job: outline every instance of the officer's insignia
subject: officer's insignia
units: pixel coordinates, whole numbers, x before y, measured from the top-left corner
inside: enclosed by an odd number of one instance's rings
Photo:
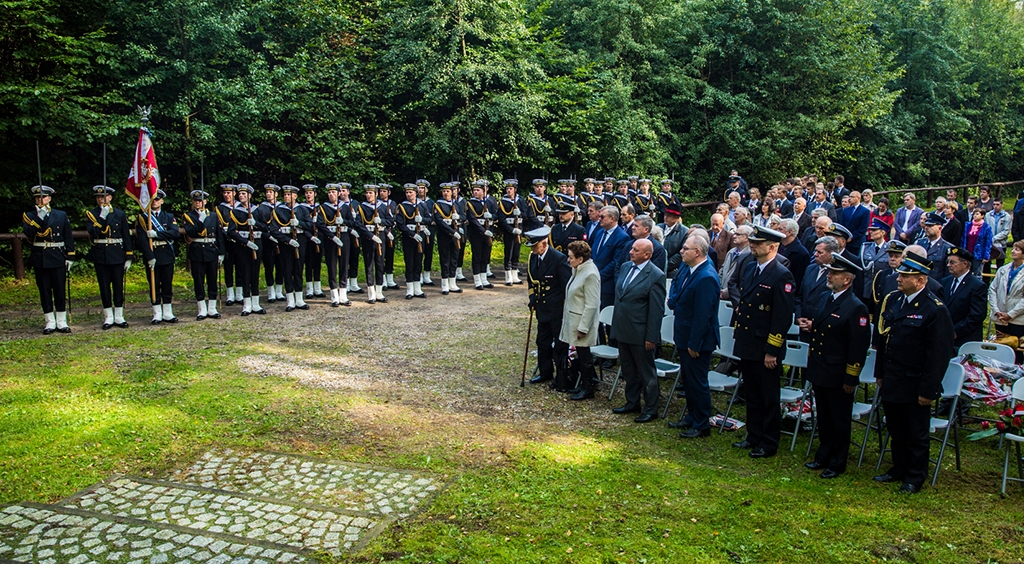
[[[943,306],[944,305],[942,301],[936,298],[935,301],[936,305],[941,306]],[[915,306],[917,305],[916,303]]]
[[[787,283],[784,287],[784,291],[787,293],[791,293],[794,285]]]
[[[859,325],[862,327],[866,327],[868,322],[867,318],[865,317],[860,317],[859,320]]]

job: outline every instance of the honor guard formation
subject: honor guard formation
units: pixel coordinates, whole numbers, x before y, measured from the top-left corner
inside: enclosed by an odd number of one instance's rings
[[[198,310],[197,320],[221,318],[221,283],[226,290],[223,306],[240,308],[240,316],[267,314],[260,297],[288,312],[310,309],[309,301],[329,298],[331,307],[351,306],[351,295],[364,294],[368,304],[386,304],[399,286],[393,274],[397,246],[405,265],[404,300],[424,299],[439,273],[440,295],[461,294],[470,283],[463,271],[468,248],[473,290],[493,289],[490,261],[499,253],[504,286],[526,285],[539,365],[531,383],[543,383],[575,400],[592,399],[602,374],[611,369],[623,383],[626,403],[612,410],[644,423],[659,419],[659,372],[675,366],[679,376],[674,392],[687,399],[680,421],[669,423],[687,439],[708,438],[714,417],[708,381],[741,383],[735,396],[746,403],[746,436],[733,444],[756,459],[776,455],[780,442],[787,359],[793,350],[806,352],[803,398],[812,398],[820,446],[807,466],[828,480],[846,472],[855,392],[866,378],[877,383],[891,446],[892,466],[875,481],[900,483],[899,492],[918,492],[928,474],[929,420],[950,360],[962,344],[982,340],[987,303],[1000,334],[1024,337],[1024,276],[1024,228],[984,186],[961,206],[954,191],[937,200],[935,212],[923,212],[909,192],[895,211],[886,199],[846,188],[842,175],[824,184],[814,176],[788,179],[762,192],[733,172],[708,223],[685,225],[673,182],[637,177],[573,180],[535,180],[522,193],[517,179],[506,179],[494,190],[485,178],[472,181],[466,198],[458,181],[441,183],[433,192],[427,179],[406,183],[396,195],[389,184],[363,184],[361,202],[353,198],[352,184],[263,185],[261,203],[249,184],[222,184],[216,204],[204,190],[192,190],[189,210],[179,219],[164,209],[166,194],[160,190],[132,225],[124,211],[112,207],[113,188],[94,186],[96,205],[83,214],[104,312],[101,329],[126,328],[123,281],[139,254],[151,286],[152,324],[175,323],[171,287],[178,247],[184,245]],[[69,333],[69,274],[78,259],[68,214],[50,207],[56,191],[46,186],[33,186],[34,207],[22,216],[45,320],[44,334]],[[677,358],[659,359],[662,341],[675,343]],[[1005,263],[1012,229],[1021,231]],[[861,374],[872,354],[874,374]],[[320,277],[326,262],[327,293]],[[359,287],[360,259],[366,288]],[[432,271],[435,250],[441,270]],[[712,373],[712,356],[722,358]]]

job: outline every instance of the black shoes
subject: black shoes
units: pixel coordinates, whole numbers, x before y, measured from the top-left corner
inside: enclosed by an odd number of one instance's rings
[[[909,483],[903,483],[896,493],[903,494],[912,494],[917,493],[920,489],[919,487]]]
[[[49,335],[55,332],[56,330],[56,328],[44,328],[43,333],[45,335]]]
[[[65,327],[63,328],[58,328],[57,331],[63,333],[71,333],[71,328],[69,327]]]
[[[754,445],[745,440],[741,441],[732,443],[732,447],[743,449],[750,449],[754,448]]]
[[[407,294],[405,297],[406,300],[411,300],[415,297],[411,294]]]
[[[811,461],[804,464],[805,468],[812,470],[818,470],[825,469],[826,465],[817,461]]]
[[[579,401],[594,398],[595,394],[593,390],[584,389],[577,392],[568,399],[575,401]]]
[[[701,430],[691,428],[680,433],[679,437],[688,439],[709,437],[711,433],[710,428],[706,428]]]
[[[253,313],[259,315],[264,315],[267,313],[265,309],[261,308],[257,310],[253,310],[252,314]],[[176,320],[172,322],[176,322]]]
[[[618,414],[639,413],[641,410],[639,406],[627,406],[629,405],[611,409],[613,414]]]
[[[667,427],[674,429],[688,429],[692,427],[692,424],[681,421],[668,422]]]
[[[889,483],[893,482],[900,481],[900,479],[892,476],[887,473],[884,474],[873,476],[873,480],[880,483]]]
[[[658,419],[657,411],[653,413],[647,413],[635,418],[633,422],[640,423],[647,423]]]
[[[826,469],[821,473],[820,478],[825,479],[833,479],[839,477],[842,473],[830,469]]]
[[[538,375],[528,380],[532,384],[536,384],[541,383],[546,381],[550,381],[553,379],[549,376],[545,377],[544,375]]]
[[[770,453],[766,451],[761,447],[757,447],[750,451],[747,455],[751,458],[766,458],[774,456],[775,452]]]

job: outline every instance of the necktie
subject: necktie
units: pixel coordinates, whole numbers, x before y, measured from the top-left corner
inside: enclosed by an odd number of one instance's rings
[[[960,280],[958,279],[954,279],[952,283],[951,291],[950,294],[951,296],[955,294],[960,284]]]
[[[826,303],[826,307],[829,307],[834,303],[835,299],[835,295],[831,293],[828,298]]]
[[[820,267],[819,273],[817,276],[816,281],[819,281],[825,273],[827,269],[826,267]]]
[[[634,264],[624,280],[622,288],[623,290],[628,286],[638,269],[638,267]]]
[[[711,238],[711,242],[712,244],[716,241],[717,237],[717,233],[713,232],[712,231]]]

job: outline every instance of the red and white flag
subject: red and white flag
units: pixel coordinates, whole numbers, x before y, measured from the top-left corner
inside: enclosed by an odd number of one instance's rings
[[[126,186],[126,192],[137,201],[142,209],[148,211],[151,201],[155,196],[160,184],[160,178],[155,155],[155,151],[148,130],[144,127],[140,127],[138,143]]]

